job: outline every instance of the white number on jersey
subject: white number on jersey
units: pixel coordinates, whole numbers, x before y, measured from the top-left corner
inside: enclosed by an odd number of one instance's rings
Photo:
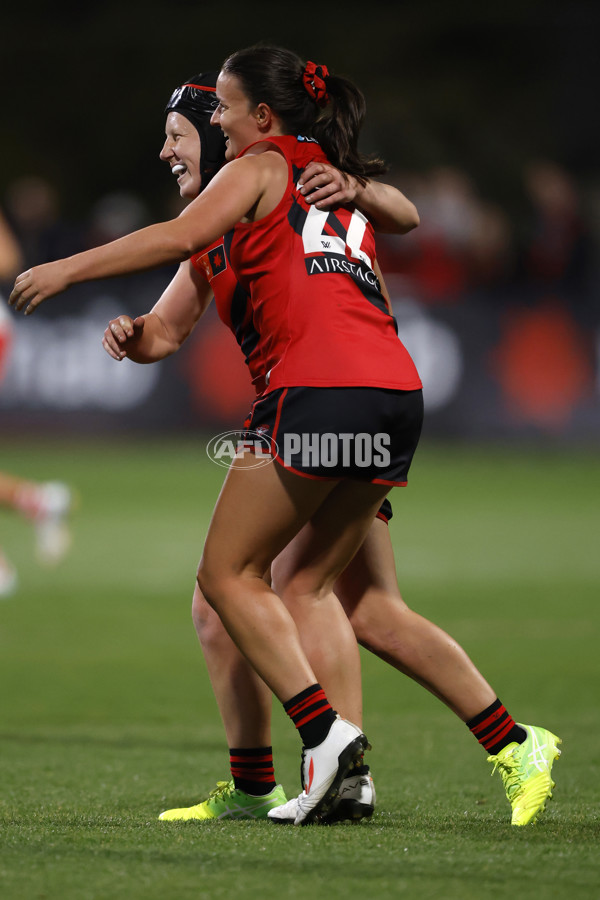
[[[330,212],[310,206],[302,232],[303,245],[306,255],[313,255],[317,253],[332,253],[345,256],[348,248],[351,258],[362,261],[372,270],[372,262],[366,253],[360,249],[367,225],[367,219],[358,209],[354,210],[344,239],[337,235],[326,234],[324,230]]]

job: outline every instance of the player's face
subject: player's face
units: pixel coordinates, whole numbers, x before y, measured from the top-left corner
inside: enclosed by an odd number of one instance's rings
[[[199,132],[189,120],[179,113],[172,111],[167,116],[165,131],[166,139],[159,158],[169,163],[172,173],[176,176],[181,198],[194,199],[200,194],[201,185],[200,165],[201,145]]]
[[[226,150],[225,157],[228,162],[233,159],[246,147],[263,136],[259,130],[257,120],[253,109],[236,76],[220,72],[216,86],[216,91],[219,103],[211,119],[211,124],[221,127],[226,139]]]

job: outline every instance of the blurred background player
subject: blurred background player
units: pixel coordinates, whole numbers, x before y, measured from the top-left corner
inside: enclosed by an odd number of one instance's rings
[[[22,516],[33,525],[36,543],[36,555],[39,562],[45,565],[53,565],[59,562],[67,552],[72,542],[67,520],[72,506],[72,492],[63,482],[42,482],[32,481],[4,471],[0,471],[0,509],[6,509]],[[17,273],[23,262],[21,250],[4,217],[0,211],[0,283],[8,280]],[[4,374],[12,342],[12,330],[11,319],[4,299],[0,294],[0,382]],[[6,597],[13,593],[17,586],[17,573],[15,568],[5,556],[0,545],[0,597]]]

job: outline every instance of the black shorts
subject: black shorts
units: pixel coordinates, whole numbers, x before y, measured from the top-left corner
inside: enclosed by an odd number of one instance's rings
[[[392,486],[406,484],[408,473],[420,436],[423,418],[422,390],[398,391],[379,388],[351,387],[318,388],[310,387],[291,387],[277,389],[256,401],[244,427],[270,442],[273,458],[288,469],[309,478],[335,480],[347,478]]]
[[[380,507],[376,514],[376,518],[379,518],[387,524],[389,524],[389,522],[393,516],[392,506],[388,498],[386,497]]]

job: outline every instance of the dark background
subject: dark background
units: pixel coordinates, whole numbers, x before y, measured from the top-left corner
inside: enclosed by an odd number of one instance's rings
[[[27,266],[63,256],[177,212],[177,190],[160,154],[164,131],[164,107],[174,87],[196,72],[217,69],[228,53],[261,40],[281,44],[358,82],[366,95],[368,111],[361,149],[383,155],[391,166],[387,177],[417,203],[422,225],[407,237],[378,240],[378,254],[400,322],[400,335],[414,356],[425,383],[428,433],[442,436],[587,440],[600,438],[600,325],[598,248],[600,240],[599,4],[590,2],[431,2],[292,4],[273,2],[215,4],[155,1],[5,5],[0,16],[2,43],[2,114],[0,118],[0,206],[17,229]],[[0,412],[5,429],[201,428],[238,425],[249,401],[248,382],[235,344],[211,311],[182,351],[151,375],[128,363],[120,367],[103,357],[99,342],[107,318],[122,312],[137,314],[149,310],[173,273],[163,270],[142,277],[84,285],[43,306],[31,321],[11,314],[14,347],[0,392]],[[15,187],[33,176],[52,189],[54,206],[46,221],[18,223],[32,209],[30,199],[15,201]]]
[[[525,160],[539,155],[556,159],[587,181],[595,181],[600,153],[598,31],[600,16],[597,3],[573,2],[430,2],[291,4],[279,2],[210,3],[152,0],[108,3],[2,4],[3,104],[0,128],[0,191],[19,173],[38,172],[50,177],[60,188],[67,212],[82,215],[97,196],[116,188],[139,190],[158,206],[169,186],[157,157],[163,125],[162,110],[172,88],[194,72],[218,67],[228,53],[259,40],[278,42],[357,81],[366,94],[369,111],[363,146],[383,153],[395,170],[424,168],[441,163],[464,166],[488,195],[516,207],[520,200],[519,170]]]

